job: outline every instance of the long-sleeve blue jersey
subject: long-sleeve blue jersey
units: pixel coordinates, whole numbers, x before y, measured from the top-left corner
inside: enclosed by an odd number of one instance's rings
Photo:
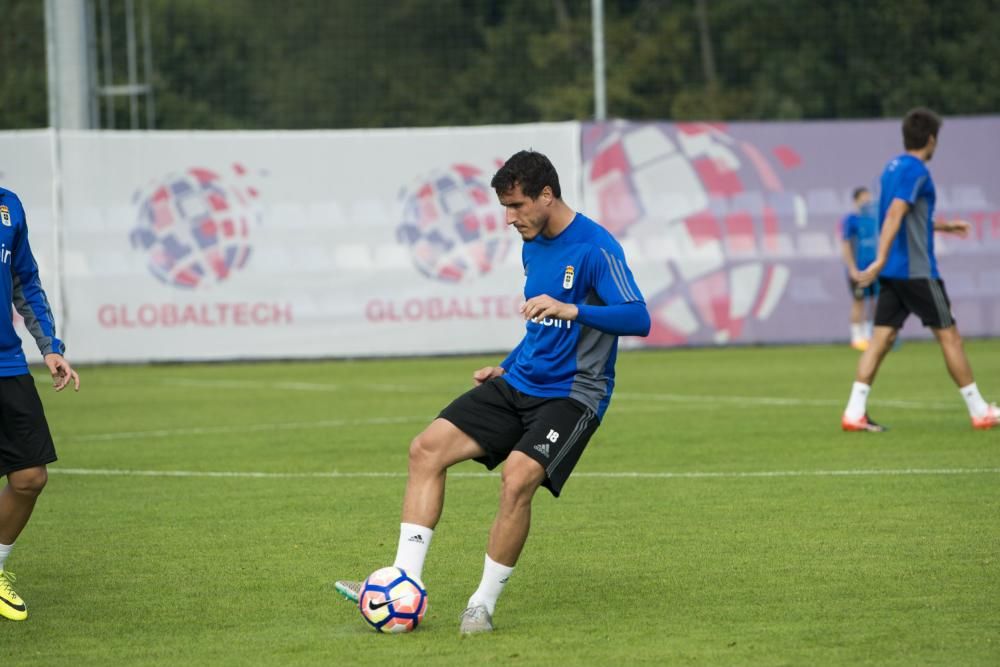
[[[548,239],[540,235],[523,245],[522,258],[526,279],[524,295],[526,300],[544,294],[563,302],[578,305],[579,313],[575,322],[545,318],[541,322],[527,321],[525,337],[501,364],[505,371],[504,378],[515,388],[531,396],[573,398],[603,417],[613,391],[618,340],[619,335],[648,335],[650,318],[642,295],[625,260],[622,248],[609,232],[592,220],[577,213],[570,225],[554,238]]]
[[[3,266],[0,276],[0,303],[8,304],[6,317],[0,317],[0,378],[25,374],[29,372],[21,341],[15,331],[10,303],[24,319],[26,327],[35,339],[41,354],[64,353],[64,345],[56,336],[54,317],[40,282],[37,265],[29,245],[26,218],[22,204],[14,192],[0,188],[0,262]]]

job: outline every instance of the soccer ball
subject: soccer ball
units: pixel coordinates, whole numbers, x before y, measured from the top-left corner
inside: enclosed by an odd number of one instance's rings
[[[364,582],[358,600],[360,611],[365,620],[381,633],[403,633],[413,631],[423,618],[427,608],[427,592],[422,582],[417,578],[407,574],[404,570],[394,567],[384,567],[371,574]]]
[[[409,188],[401,192],[402,220],[397,229],[397,239],[408,248],[415,267],[425,276],[447,283],[468,281],[489,273],[505,256],[511,244],[512,237],[505,223],[505,215],[489,185],[489,177],[484,170],[470,164],[453,164],[449,168],[436,170],[420,178]]]

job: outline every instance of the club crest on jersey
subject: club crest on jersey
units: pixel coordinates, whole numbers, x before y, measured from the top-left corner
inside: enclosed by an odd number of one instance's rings
[[[9,211],[9,208],[5,205],[0,205],[0,222],[5,226],[10,227],[12,223]]]
[[[570,265],[566,267],[564,275],[563,286],[564,289],[571,289],[573,285],[574,277],[574,267]]]

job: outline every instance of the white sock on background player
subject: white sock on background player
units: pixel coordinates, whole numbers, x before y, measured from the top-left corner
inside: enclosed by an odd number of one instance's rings
[[[864,338],[869,340],[873,337],[873,333],[874,323],[871,319],[867,321],[865,321],[863,330]]]
[[[860,323],[851,323],[851,339],[852,343],[866,339],[864,325]]]
[[[497,601],[515,568],[503,565],[492,560],[487,553],[485,557],[483,574],[479,587],[469,600],[467,607],[472,607],[484,604],[492,617]]]
[[[410,575],[422,580],[422,570],[428,549],[434,532],[433,529],[415,524],[400,523],[400,536],[394,566],[404,570]]]
[[[855,422],[865,415],[867,398],[870,391],[870,385],[859,382],[854,382],[852,388],[850,397],[845,412],[846,417]]]
[[[0,544],[0,571],[4,571],[4,565],[6,560],[9,556],[13,548],[14,544],[8,545]]]
[[[959,389],[964,398],[971,416],[975,418],[981,418],[985,416],[989,408],[988,405],[981,395],[975,382]]]

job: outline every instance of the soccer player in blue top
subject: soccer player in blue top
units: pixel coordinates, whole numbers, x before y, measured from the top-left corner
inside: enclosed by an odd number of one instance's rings
[[[6,267],[0,271],[0,303],[7,304],[5,316],[0,317],[0,476],[7,476],[7,484],[0,492],[0,616],[17,621],[27,618],[26,604],[12,588],[14,576],[3,568],[15,541],[29,520],[37,499],[47,481],[46,465],[56,460],[56,453],[33,378],[30,374],[20,339],[15,332],[11,303],[24,319],[25,326],[35,339],[53,379],[54,390],[60,391],[73,382],[75,390],[79,390],[79,377],[63,356],[65,346],[56,336],[54,320],[39,279],[38,269],[29,245],[25,214],[21,202],[13,192],[0,187],[0,263]]]
[[[522,151],[511,156],[490,182],[507,213],[507,224],[514,227],[523,240],[525,336],[501,364],[474,371],[475,387],[452,402],[410,445],[408,482],[403,503],[401,533],[394,565],[420,578],[429,543],[442,511],[447,468],[471,458],[492,469],[504,461],[499,506],[489,537],[481,583],[469,600],[460,625],[461,633],[492,632],[494,607],[515,566],[529,532],[532,497],[541,485],[557,497],[608,407],[614,385],[618,336],[649,334],[650,317],[619,243],[603,228],[562,201],[558,175],[548,158],[538,152]],[[349,599],[358,599],[359,582],[338,581],[337,589]]]
[[[851,332],[851,346],[863,352],[867,347],[872,334],[875,299],[878,293],[878,283],[873,283],[863,287],[857,283],[860,272],[875,260],[879,233],[875,210],[870,191],[864,187],[857,187],[853,193],[854,211],[846,216],[841,223],[842,231],[842,257],[848,272],[848,285],[852,298],[852,304],[850,316]]]
[[[907,113],[901,125],[905,152],[889,162],[882,175],[879,213],[882,224],[876,258],[859,276],[859,284],[866,285],[878,278],[880,289],[876,310],[874,334],[870,346],[861,356],[848,404],[842,418],[842,428],[846,431],[883,431],[883,427],[869,419],[866,412],[867,397],[879,367],[908,316],[913,312],[933,332],[942,350],[947,368],[967,404],[973,428],[989,429],[997,425],[999,412],[995,404],[987,404],[976,385],[937,265],[934,250],[934,231],[953,232],[965,237],[971,225],[964,221],[934,220],[936,195],[934,184],[926,165],[932,158],[937,147],[941,118],[927,108],[916,108]]]

